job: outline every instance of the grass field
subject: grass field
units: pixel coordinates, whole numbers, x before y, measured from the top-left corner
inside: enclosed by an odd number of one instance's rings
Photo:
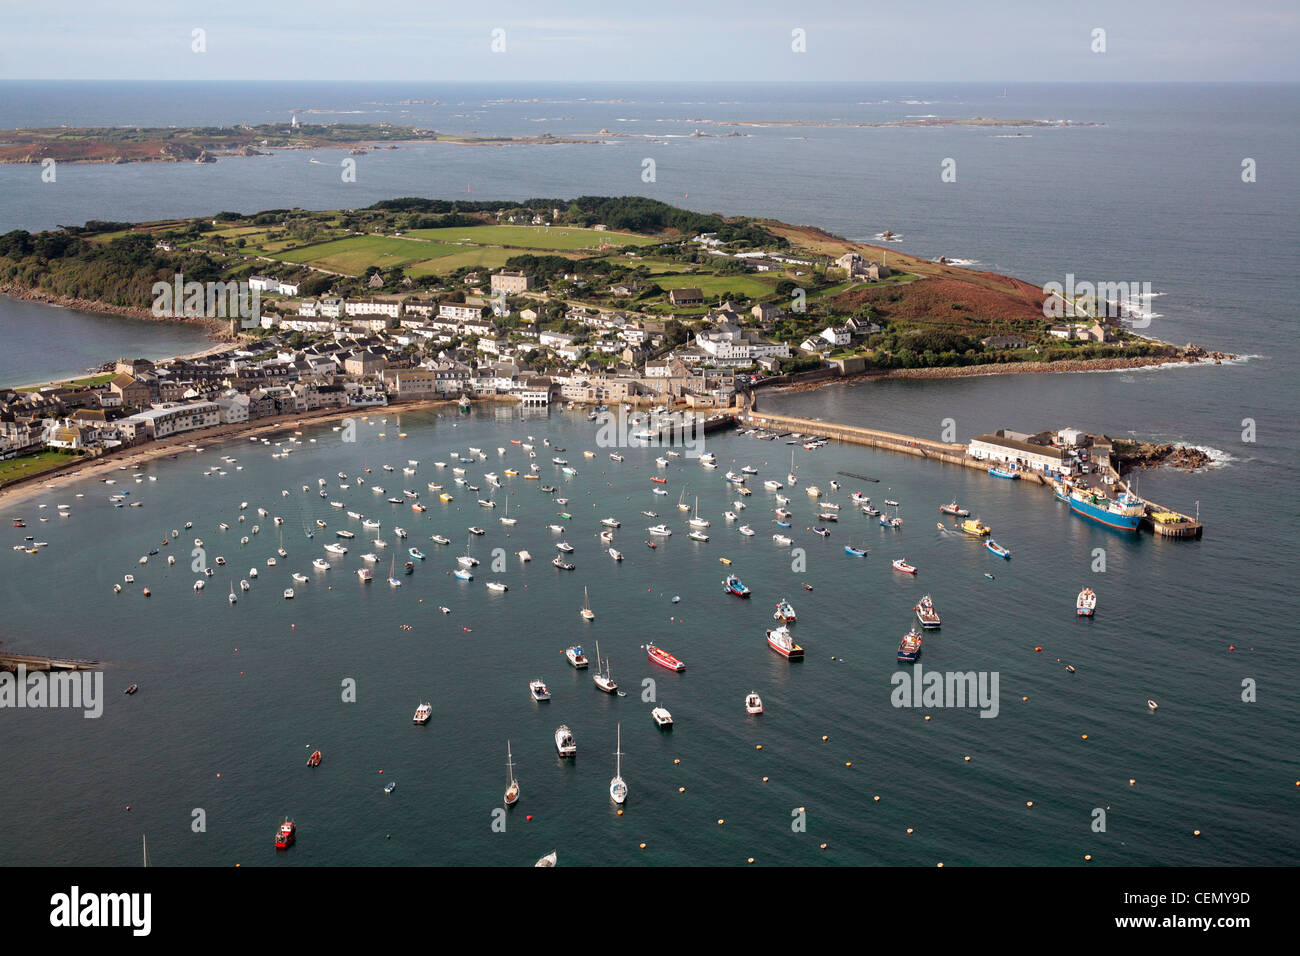
[[[682,288],[700,288],[706,300],[728,291],[756,298],[760,298],[773,293],[778,278],[774,277],[768,281],[749,275],[721,276],[710,274],[696,274],[671,273],[653,277],[653,281],[666,291]]]
[[[52,451],[45,451],[24,456],[0,462],[0,486],[13,480],[69,467],[79,467],[81,461],[79,458]]]
[[[650,237],[627,233],[570,227],[542,227],[501,225],[467,226],[412,230],[406,235],[443,242],[467,242],[479,245],[494,245],[522,249],[560,251],[594,250],[605,244],[614,246],[635,245],[650,245],[659,241]]]
[[[355,236],[272,254],[277,258],[287,262],[308,264],[332,271],[361,276],[371,264],[382,268],[405,267],[424,260],[438,258],[462,251],[461,247],[440,243],[376,236]]]

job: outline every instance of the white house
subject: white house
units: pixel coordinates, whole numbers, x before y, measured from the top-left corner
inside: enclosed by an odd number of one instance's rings
[[[277,283],[277,290],[279,294],[291,296],[298,296],[300,285],[298,280],[290,280],[286,281],[282,280]]]
[[[848,345],[851,340],[851,333],[849,329],[845,327],[835,327],[829,326],[820,332],[820,337],[832,345],[837,346],[841,346]]]

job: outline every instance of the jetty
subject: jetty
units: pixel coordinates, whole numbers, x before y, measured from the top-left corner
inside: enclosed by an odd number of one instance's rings
[[[760,413],[750,404],[742,404],[731,412],[736,423],[772,431],[822,435],[827,438],[984,471],[988,470],[991,459],[974,456],[967,444],[949,443],[859,426],[840,424],[788,415]],[[1159,536],[1186,539],[1200,539],[1204,530],[1198,516],[1192,517],[1145,499],[1145,514],[1139,527]],[[1056,490],[1056,482],[1040,471],[1030,468],[1017,468],[1017,478]],[[1088,476],[1095,483],[1104,472],[1117,489],[1130,490],[1108,460],[1103,472],[1094,472]],[[875,479],[846,472],[837,472],[841,475],[871,481]]]
[[[15,671],[22,664],[28,672],[43,671],[73,671],[98,669],[102,666],[101,662],[91,660],[50,657],[41,655],[32,655],[0,653],[0,671]]]

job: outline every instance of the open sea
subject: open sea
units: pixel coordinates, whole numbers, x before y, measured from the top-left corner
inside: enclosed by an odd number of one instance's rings
[[[910,84],[421,86],[417,84],[32,84],[0,83],[0,125],[257,123],[316,108],[310,119],[399,122],[496,133],[627,132],[612,145],[490,148],[414,146],[362,156],[356,184],[340,182],[337,151],[180,165],[60,166],[56,183],[41,183],[39,167],[0,166],[0,230],[289,206],[336,208],[402,195],[487,198],[640,193],[699,210],[778,217],[864,240],[890,227],[910,254],[955,256],[1029,280],[1151,281],[1150,336],[1242,354],[1224,366],[840,384],[801,394],[761,394],[760,408],[937,438],[950,418],[960,441],[989,430],[1071,427],[1204,446],[1218,463],[1204,473],[1143,472],[1139,492],[1206,522],[1200,542],[1122,536],[1076,518],[1044,488],[847,445],[795,452],[801,482],[826,488],[841,470],[880,478],[879,485],[840,478],[841,521],[818,539],[806,495],[791,494],[796,555],[774,543],[766,479],[789,471],[790,446],[729,434],[708,437],[722,469],[672,458],[666,496],[651,495],[656,449],[602,449],[585,412],[492,406],[404,415],[369,415],[352,443],[326,425],[306,429],[288,457],[269,444],[240,441],[117,473],[114,487],[91,480],[11,506],[29,529],[4,529],[4,544],[48,540],[39,554],[0,550],[0,638],[8,650],[105,660],[105,713],[0,709],[0,753],[24,755],[0,796],[0,814],[42,839],[5,842],[0,864],[138,865],[142,833],[156,865],[527,864],[555,848],[562,864],[1078,865],[1294,864],[1299,767],[1294,700],[1294,469],[1299,458],[1295,337],[1300,114],[1294,85],[991,86]],[[122,354],[172,354],[202,345],[164,338],[179,331],[0,299],[0,382],[67,376]],[[945,623],[925,638],[922,670],[999,672],[999,712],[893,707],[894,652],[920,595],[931,593]],[[704,119],[879,121],[925,115],[1066,118],[1105,126],[1051,129],[744,127],[745,137],[690,137]],[[467,474],[527,468],[526,437],[533,434],[544,481],[505,478],[492,512],[451,484],[450,454],[475,445],[489,454]],[[367,535],[346,509],[380,519],[389,558],[414,544],[428,555],[398,590],[356,579]],[[1004,563],[971,539],[937,531],[938,506],[957,497],[1015,554]],[[598,640],[626,697],[605,696],[563,659],[564,647]],[[781,597],[794,602],[806,661],[791,664],[768,650],[763,634]],[[736,496],[721,475],[733,463],[755,465],[742,538],[721,516]],[[848,505],[849,491],[900,500],[904,527],[889,532]],[[228,561],[197,595],[189,564],[195,536]],[[473,583],[449,577],[471,523],[484,526]],[[629,800],[618,817],[607,794],[620,722]],[[683,491],[711,522],[709,543],[691,542],[675,505]],[[498,826],[509,739],[523,796]],[[341,527],[358,533],[330,572],[309,567]],[[643,643],[658,643],[688,663],[680,676],[647,663]],[[600,517],[621,519],[618,565],[597,544]],[[277,856],[270,839],[285,814],[298,821],[298,846]],[[553,521],[565,526],[576,571],[555,570]],[[675,533],[651,551],[641,510],[656,510]],[[562,722],[575,731],[578,759],[558,760],[551,733]],[[1076,620],[1072,599],[1086,585],[1100,596],[1095,619]],[[667,732],[652,724],[644,679],[677,723]],[[754,591],[748,602],[721,593],[729,569]],[[542,438],[562,447],[579,474],[564,479]],[[420,492],[426,514],[384,500],[406,488]],[[255,565],[261,573],[233,607],[225,595]],[[288,558],[266,567],[278,543],[271,516],[281,515]],[[311,577],[291,602],[279,596],[295,569]],[[336,475],[369,469],[366,487],[341,490]],[[535,705],[526,684],[542,676],[555,699]],[[174,529],[181,534],[143,567],[136,562]],[[752,688],[767,712],[747,718],[742,701]],[[435,710],[423,728],[409,720],[421,699]],[[896,556],[921,569],[914,580],[889,569]],[[657,182],[640,181],[644,156],[657,157]],[[940,182],[942,159],[957,160],[957,183]],[[571,502],[559,507],[536,486],[550,482]],[[427,482],[444,482],[456,500],[441,505]],[[1241,182],[1244,157],[1257,161],[1257,182]],[[586,585],[597,620],[578,618]],[[513,530],[497,522],[509,491]],[[864,560],[844,555],[845,543],[871,548]],[[114,490],[144,506],[112,508]],[[339,510],[314,491],[323,476]]]

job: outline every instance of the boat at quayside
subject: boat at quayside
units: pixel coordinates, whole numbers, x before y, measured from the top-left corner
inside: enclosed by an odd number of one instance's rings
[[[914,663],[921,652],[922,638],[920,633],[913,626],[900,642],[897,653],[898,661],[906,663]]]
[[[651,643],[642,645],[642,649],[646,651],[650,661],[675,672],[681,672],[685,670],[685,664],[673,655]]]
[[[772,649],[790,659],[801,659],[804,655],[804,649],[795,642],[787,626],[783,624],[781,626],[766,631],[767,641]]]
[[[737,597],[746,598],[750,596],[750,589],[742,583],[738,576],[734,575],[729,575],[723,582],[724,591]]]
[[[941,619],[934,607],[930,596],[926,594],[918,603],[914,609],[923,628],[938,628],[941,624]]]
[[[1019,472],[1014,468],[1010,468],[995,466],[990,466],[987,471],[990,476],[1014,480],[1019,478]]]
[[[1090,588],[1084,588],[1079,594],[1076,601],[1076,612],[1078,616],[1085,616],[1092,617],[1095,611],[1097,600],[1095,593]]]
[[[1111,499],[1102,493],[1083,490],[1074,490],[1069,494],[1068,503],[1073,513],[1111,528],[1124,531],[1136,532],[1145,513],[1145,501],[1126,491],[1121,494],[1118,499]]]

